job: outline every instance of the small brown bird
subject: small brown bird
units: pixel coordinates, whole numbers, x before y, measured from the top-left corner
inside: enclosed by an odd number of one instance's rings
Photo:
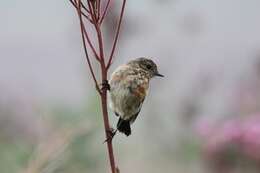
[[[130,125],[135,121],[141,109],[144,100],[147,94],[150,79],[156,76],[164,77],[160,74],[159,74],[157,69],[157,65],[150,59],[146,58],[138,58],[131,61],[126,64],[120,66],[112,73],[111,78],[109,82],[110,86],[110,106],[111,108],[119,118],[117,125],[117,130],[123,133],[128,137],[131,133],[131,129]],[[112,134],[114,135],[116,131]]]

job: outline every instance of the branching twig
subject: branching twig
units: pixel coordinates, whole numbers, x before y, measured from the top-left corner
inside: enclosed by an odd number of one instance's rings
[[[110,128],[108,115],[107,104],[107,88],[103,87],[101,90],[96,77],[88,54],[87,45],[89,46],[98,62],[99,62],[101,71],[102,83],[107,81],[107,76],[108,70],[111,64],[116,46],[122,21],[126,0],[123,0],[123,2],[120,14],[119,21],[115,35],[115,39],[114,39],[112,48],[111,53],[108,59],[108,64],[106,64],[106,59],[104,49],[104,45],[101,27],[102,22],[106,16],[110,2],[110,0],[107,1],[106,6],[104,11],[101,16],[101,12],[102,0],[87,0],[87,6],[85,6],[81,0],[69,0],[72,4],[77,10],[78,16],[79,17],[81,34],[85,54],[88,65],[97,90],[100,95],[101,99],[102,110],[105,130],[106,139],[109,139],[110,135]],[[109,157],[111,169],[112,173],[119,173],[118,169],[116,166],[113,152],[112,139],[107,141],[107,146]],[[89,34],[85,26],[84,21],[89,21],[91,25],[95,28],[96,36],[98,44],[98,49],[94,47],[93,43],[89,36]],[[87,15],[81,11],[82,9],[89,14]],[[83,16],[88,20],[83,20],[82,16]]]
[[[101,2],[100,1],[102,0],[97,0],[96,4],[97,2],[97,16],[98,16],[97,18],[99,21],[100,17],[100,12],[101,8],[100,10],[101,6]]]
[[[88,12],[89,13],[90,13],[89,9],[87,9],[85,5],[82,3],[81,4],[82,8]]]
[[[108,0],[108,1],[105,8],[103,13],[100,19],[100,23],[101,25],[107,13],[109,5],[111,0]]]
[[[84,24],[82,18],[81,7],[81,3],[78,3],[78,5],[77,9],[80,22],[81,34],[83,43],[84,49],[85,54],[89,68],[93,79],[97,90],[100,94],[102,92],[100,91],[98,83],[93,70],[90,60],[88,53],[85,39],[84,32]]]
[[[114,54],[115,49],[117,44],[118,39],[121,25],[124,12],[126,1],[127,0],[123,0],[123,2],[122,6],[119,20],[117,29],[115,37],[113,44],[113,45],[109,59],[108,63],[106,68],[108,69],[110,66],[111,65]]]
[[[89,14],[90,14],[93,21],[94,21],[93,13],[94,14],[90,1],[89,3],[89,0],[87,0],[87,2],[89,10]],[[93,22],[93,24],[94,24],[94,23]]]
[[[82,15],[88,20],[92,23],[93,23],[93,22],[88,15],[83,12],[84,11],[81,11]],[[77,7],[75,3],[74,4],[73,0],[69,0],[73,6],[77,9]]]
[[[100,58],[95,49],[90,39],[86,30],[85,26],[83,24],[83,31],[86,37],[88,43],[91,49],[94,54],[95,58],[99,61],[100,61]]]

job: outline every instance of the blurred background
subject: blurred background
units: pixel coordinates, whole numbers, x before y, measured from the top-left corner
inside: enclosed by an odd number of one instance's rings
[[[137,121],[132,127],[133,133],[129,138],[119,133],[114,139],[115,157],[122,173],[139,172],[155,173],[159,172],[170,173],[215,173],[254,173],[260,171],[260,36],[259,8],[260,1],[256,0],[142,0],[127,1],[125,16],[118,46],[110,72],[119,65],[133,58],[143,56],[152,57],[159,67],[160,71],[166,78],[152,80],[150,90]],[[0,1],[0,165],[1,173],[63,173],[108,172],[109,167],[106,146],[102,143],[105,139],[99,101],[91,80],[82,49],[78,18],[69,1],[33,0],[22,1],[14,0]],[[114,1],[104,25],[107,51],[110,45],[120,6],[119,2]],[[116,117],[110,112],[111,125],[116,125]]]

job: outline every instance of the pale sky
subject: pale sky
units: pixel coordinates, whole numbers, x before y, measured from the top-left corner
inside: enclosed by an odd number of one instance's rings
[[[218,71],[223,73],[224,78],[233,78],[246,70],[251,62],[250,57],[256,51],[260,51],[260,37],[258,33],[260,29],[259,17],[260,13],[259,9],[260,1],[256,0],[245,1],[241,0],[188,0],[164,1],[160,3],[148,0],[144,1],[127,1],[126,16],[131,22],[133,32],[128,36],[121,36],[124,40],[117,50],[113,68],[133,57],[144,56],[154,57],[169,78],[168,82],[170,86],[177,81],[177,89],[183,92],[187,90],[186,86],[195,80],[200,69]],[[67,1],[58,0],[54,1],[48,0],[43,1],[35,0],[20,1],[16,0],[5,1],[0,0],[0,19],[1,23],[0,32],[0,87],[5,88],[4,92],[28,94],[43,100],[55,99],[67,102],[79,102],[94,90],[90,90],[88,70],[86,67],[79,33],[78,20],[74,10]]]

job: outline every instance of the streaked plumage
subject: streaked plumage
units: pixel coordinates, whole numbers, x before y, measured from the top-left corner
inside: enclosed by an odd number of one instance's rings
[[[119,120],[117,124],[117,129],[121,132],[128,136],[131,134],[130,124],[135,121],[141,109],[144,100],[147,94],[150,79],[155,76],[163,76],[158,73],[156,64],[152,60],[145,58],[138,58],[131,61],[126,64],[119,66],[112,74],[109,82],[110,86],[110,106],[117,116],[119,116]]]

